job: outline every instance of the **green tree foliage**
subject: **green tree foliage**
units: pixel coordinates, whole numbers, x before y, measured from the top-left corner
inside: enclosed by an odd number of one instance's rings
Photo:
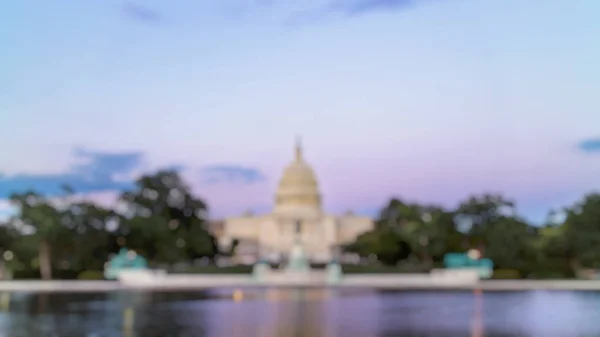
[[[161,171],[138,179],[133,189],[122,194],[119,205],[114,209],[107,209],[87,201],[76,201],[73,190],[65,185],[64,196],[50,199],[32,191],[13,195],[11,200],[19,212],[5,224],[0,224],[0,255],[10,250],[11,260],[4,262],[18,275],[48,279],[98,274],[109,257],[123,247],[134,249],[153,263],[170,264],[206,257],[213,258],[218,254],[233,255],[238,244],[234,243],[230,251],[219,253],[214,238],[207,229],[207,205],[195,195],[175,171]],[[383,207],[376,220],[374,229],[359,236],[356,241],[344,247],[345,251],[355,253],[370,262],[374,257],[379,264],[390,266],[416,263],[427,268],[438,266],[448,252],[463,252],[476,247],[500,269],[509,269],[512,275],[527,277],[571,277],[584,268],[600,268],[600,194],[591,194],[564,210],[564,219],[553,218],[546,226],[537,227],[529,224],[517,214],[514,202],[501,195],[485,194],[469,197],[452,210],[436,206],[405,202],[399,199],[392,199]]]
[[[472,247],[485,246],[486,237],[485,233],[490,227],[506,218],[512,217],[515,213],[515,207],[514,202],[506,199],[500,195],[485,194],[481,196],[472,196],[461,203],[455,211],[455,220],[460,230],[467,235],[468,242],[468,246]]]
[[[528,224],[518,219],[510,217],[503,217],[495,221],[483,230],[483,245],[485,255],[493,260],[497,268],[502,269],[511,269],[518,270],[524,273],[529,272],[530,264],[535,257],[534,242],[536,237]]]
[[[2,254],[6,251],[11,250],[14,245],[15,240],[18,238],[18,233],[7,223],[0,223],[0,254]]]
[[[15,245],[14,244],[18,237],[18,233],[11,228],[8,224],[4,223],[0,223],[0,274],[3,278],[5,276],[7,271],[7,267],[5,262],[15,262],[9,261],[5,261],[4,254],[8,252],[12,253],[12,250]],[[13,252],[11,259],[15,256]]]
[[[574,276],[578,268],[574,262],[573,256],[569,246],[567,238],[565,234],[567,226],[560,224],[551,223],[541,228],[537,232],[537,237],[534,246],[535,251],[537,255],[531,268],[534,277],[554,278],[559,277],[570,277]]]
[[[503,269],[512,269],[525,270],[528,261],[535,257],[534,248],[535,232],[532,227],[516,215],[515,203],[499,195],[486,194],[481,196],[474,196],[460,204],[455,213],[456,221],[462,224],[469,246],[481,249],[486,256],[492,259],[497,267]]]
[[[369,232],[365,233],[359,236],[355,242],[347,247],[345,251],[357,253],[361,256],[366,257],[373,255],[382,263],[386,265],[395,265],[400,261],[406,259],[410,254],[410,247],[407,242],[403,239],[397,231],[391,228],[382,228]]]
[[[349,246],[346,251],[357,253],[362,256],[376,255],[383,264],[396,264],[412,256],[426,265],[431,266],[437,261],[441,261],[445,253],[454,249],[460,243],[460,236],[455,227],[453,214],[439,207],[418,205],[413,203],[406,203],[398,199],[392,199],[381,211],[374,230],[359,237],[355,244]]]
[[[375,229],[362,235],[353,243],[344,248],[348,252],[353,252],[363,256],[377,256],[382,264],[408,263],[413,258],[426,265],[433,266],[441,261],[445,254],[451,252],[464,252],[472,248],[477,248],[488,258],[492,259],[498,269],[509,270],[523,277],[572,277],[581,268],[591,268],[600,269],[600,251],[598,244],[600,240],[600,194],[592,194],[565,210],[565,221],[552,222],[545,226],[537,227],[529,224],[517,214],[514,202],[499,194],[484,194],[470,197],[461,203],[452,211],[438,207],[407,203],[393,198],[381,211],[376,223]],[[408,244],[409,253],[400,254],[400,243]]]
[[[456,229],[453,214],[439,207],[430,206],[420,208],[420,216],[416,219],[406,223],[400,231],[409,243],[416,258],[431,266],[435,262],[442,261],[443,257],[446,253],[457,249],[461,239],[461,236]]]
[[[564,224],[564,242],[558,243],[560,248],[569,259],[573,268],[600,268],[600,194],[590,194],[582,200],[571,207],[566,209],[566,218]]]
[[[32,243],[34,244],[38,252],[38,258],[35,264],[39,265],[40,274],[43,279],[52,279],[52,272],[56,258],[67,253],[64,243],[70,237],[67,229],[63,224],[63,218],[65,211],[58,208],[48,200],[42,196],[33,192],[28,192],[21,194],[13,194],[10,198],[13,204],[17,206],[19,210],[19,214],[11,220],[12,227],[24,230],[31,230]]]
[[[61,264],[77,270],[102,270],[104,262],[108,259],[109,255],[118,251],[115,242],[116,238],[112,232],[119,226],[119,218],[113,211],[88,202],[75,202],[68,205],[68,209],[64,212],[62,220],[64,225],[70,232],[66,245],[69,252],[69,258],[64,260]]]
[[[81,272],[102,271],[106,261],[123,246],[136,250],[152,262],[161,263],[185,262],[202,257],[212,258],[218,253],[214,237],[206,229],[207,207],[203,201],[193,196],[189,188],[175,171],[163,171],[141,177],[136,183],[135,188],[122,194],[118,209],[107,209],[88,201],[77,201],[71,188],[64,186],[64,196],[50,199],[33,192],[12,195],[11,200],[19,211],[7,224],[0,226],[0,254],[11,248],[18,274],[28,277],[40,275],[44,279],[51,279],[55,273],[57,277],[73,277]]]
[[[206,227],[207,206],[203,201],[193,196],[189,188],[175,171],[161,171],[155,174],[141,177],[136,183],[136,188],[132,191],[125,192],[121,197],[125,210],[122,221],[124,237],[128,246],[138,250],[152,260],[171,263],[186,258],[194,259],[204,257],[214,258],[218,251],[215,239],[208,231]]]

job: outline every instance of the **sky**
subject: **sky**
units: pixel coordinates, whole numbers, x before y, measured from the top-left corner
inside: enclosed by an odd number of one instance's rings
[[[598,92],[600,85],[599,2],[595,0],[253,0],[106,1],[24,0],[0,2],[0,99],[0,216],[13,212],[6,199],[11,193],[31,189],[54,196],[62,184],[70,184],[81,197],[108,205],[140,175],[164,168],[177,168],[198,196],[207,201],[214,219],[249,211],[268,212],[283,168],[293,159],[294,138],[301,135],[305,156],[317,173],[327,212],[375,214],[391,197],[452,207],[471,195],[494,191],[516,201],[520,214],[537,223],[543,222],[549,210],[568,206],[600,186],[600,120]]]

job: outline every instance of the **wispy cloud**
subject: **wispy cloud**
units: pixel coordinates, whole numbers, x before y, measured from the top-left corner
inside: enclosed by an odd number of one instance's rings
[[[600,153],[600,138],[590,138],[592,139],[587,139],[582,141],[578,144],[578,148],[582,151],[588,153]]]
[[[0,176],[0,199],[7,198],[12,193],[32,190],[50,196],[60,194],[64,185],[70,186],[78,193],[85,193],[105,191],[119,191],[131,187],[133,183],[131,173],[140,166],[143,156],[141,152],[115,153],[97,152],[84,149],[77,149],[73,152],[75,158],[79,163],[72,166],[67,172],[59,174],[19,174],[8,176]]]
[[[346,15],[360,15],[375,11],[394,11],[410,7],[416,4],[420,0],[357,0],[353,1],[345,0],[337,0],[329,5],[328,9],[333,12],[339,12]]]
[[[208,166],[201,169],[201,178],[203,183],[208,184],[235,183],[233,184],[251,184],[261,182],[266,180],[265,176],[259,169],[241,166],[239,165],[211,165],[213,166]]]
[[[286,24],[293,26],[314,23],[332,18],[332,16],[340,15],[346,17],[350,17],[363,15],[379,11],[397,11],[413,7],[418,4],[429,0],[334,0],[326,2],[323,6],[304,10],[293,14],[286,20]]]
[[[123,5],[122,10],[125,15],[132,20],[147,24],[155,24],[161,22],[163,19],[161,13],[153,9],[143,5],[128,2]]]

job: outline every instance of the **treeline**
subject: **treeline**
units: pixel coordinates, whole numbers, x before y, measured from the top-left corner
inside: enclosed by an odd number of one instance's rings
[[[394,199],[381,211],[373,231],[363,234],[352,244],[346,247],[346,251],[356,253],[364,257],[376,257],[378,262],[385,265],[413,265],[425,270],[442,266],[443,255],[449,252],[464,252],[471,248],[479,249],[484,256],[493,260],[499,276],[527,278],[571,278],[586,270],[600,269],[600,194],[589,194],[579,202],[556,213],[550,212],[547,223],[541,226],[533,226],[518,215],[513,202],[499,195],[485,195],[466,199],[454,210],[448,210],[438,207],[407,203]]]
[[[101,277],[104,266],[110,255],[116,253],[123,247],[135,250],[154,264],[171,264],[203,258],[213,259],[218,252],[215,240],[207,228],[207,205],[195,196],[175,171],[162,171],[155,174],[141,177],[132,190],[122,193],[116,209],[107,209],[88,201],[77,200],[73,191],[65,185],[63,196],[48,198],[33,191],[11,195],[11,201],[18,209],[18,214],[0,227],[0,247],[3,259],[2,271],[13,273],[15,278],[74,278],[84,276],[95,278]]]
[[[170,265],[202,259],[213,262],[218,255],[232,255],[232,251],[220,252],[214,238],[207,227],[207,205],[192,194],[189,188],[175,171],[163,171],[137,179],[134,189],[121,194],[117,207],[109,209],[75,197],[75,192],[65,186],[63,195],[50,198],[31,191],[12,195],[11,199],[19,212],[0,227],[0,270],[10,272],[17,278],[75,278],[90,275],[100,276],[106,261],[123,247],[133,249],[149,260],[151,265]],[[577,203],[561,211],[561,219],[551,213],[547,224],[535,227],[528,223],[516,213],[514,203],[499,195],[485,195],[469,198],[453,210],[405,202],[393,198],[381,211],[373,230],[360,236],[354,243],[342,248],[347,252],[358,254],[370,265],[388,268],[408,267],[424,271],[441,265],[445,253],[452,252],[463,252],[476,247],[487,257],[492,259],[499,271],[508,271],[511,277],[556,278],[574,277],[580,270],[600,268],[600,194],[590,194]]]

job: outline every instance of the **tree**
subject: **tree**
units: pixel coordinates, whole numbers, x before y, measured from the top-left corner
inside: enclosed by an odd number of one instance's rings
[[[462,234],[457,231],[454,220],[454,214],[439,207],[431,206],[421,208],[421,217],[408,223],[401,229],[402,236],[408,241],[415,256],[421,261],[428,265],[442,261],[445,254],[460,249],[460,245]]]
[[[11,223],[13,227],[23,231],[29,228],[33,230],[32,236],[38,251],[38,260],[41,278],[47,280],[52,278],[53,258],[53,254],[60,254],[62,246],[61,244],[68,235],[68,231],[62,222],[63,212],[55,207],[49,200],[34,192],[27,192],[22,194],[13,194],[10,198],[11,202],[18,207],[19,211],[18,215],[12,219]]]
[[[516,269],[523,273],[527,273],[528,262],[535,258],[534,248],[535,230],[515,214],[515,203],[499,195],[485,194],[481,196],[474,196],[460,204],[456,212],[456,220],[465,232],[470,247],[476,247],[482,250],[485,256],[493,260],[497,268]]]
[[[117,237],[113,234],[119,225],[119,218],[113,211],[88,202],[76,202],[69,205],[64,212],[63,217],[63,223],[67,229],[71,232],[67,246],[70,253],[67,259],[60,261],[73,269],[79,271],[90,270],[99,271],[103,269],[104,263],[108,260],[109,254],[118,252],[118,247],[116,244]]]
[[[217,253],[216,239],[209,233],[206,227],[207,206],[203,201],[193,196],[189,188],[181,178],[176,171],[160,171],[155,174],[143,176],[136,183],[134,191],[125,192],[120,198],[126,209],[123,221],[125,228],[127,245],[135,246],[148,254],[149,258],[167,262],[188,258],[193,259],[203,257],[213,258]]]
[[[415,221],[421,221],[423,213],[423,206],[416,204],[412,204],[406,203],[393,197],[388,203],[380,212],[377,220],[376,221],[376,227],[381,228],[388,227],[400,230],[404,226],[409,223]]]
[[[522,274],[528,274],[531,270],[531,262],[536,260],[536,256],[534,246],[535,235],[528,224],[519,219],[511,217],[503,217],[492,223],[483,229],[484,244],[486,256],[492,259],[497,268],[518,270]]]
[[[447,211],[440,207],[436,206],[421,205],[413,203],[406,203],[398,199],[393,198],[382,210],[379,218],[376,223],[377,228],[393,228],[403,240],[410,245],[410,250],[415,257],[426,265],[431,265],[436,261],[441,261],[444,254],[450,251],[455,250],[460,243],[460,234],[456,229],[453,213]]]
[[[574,205],[566,209],[566,218],[564,222],[564,240],[563,244],[564,254],[569,257],[571,266],[575,270],[582,268],[600,268],[600,251],[597,246],[600,242],[600,194],[589,194]]]
[[[381,211],[379,217],[376,221],[374,230],[364,234],[357,238],[356,242],[348,246],[345,250],[357,253],[362,256],[375,255],[385,264],[394,264],[406,259],[411,255],[418,260],[425,266],[431,267],[433,263],[441,261],[445,253],[456,250],[460,243],[461,235],[456,229],[453,213],[436,206],[426,206],[413,203],[406,203],[394,197]]]
[[[575,271],[573,267],[573,258],[572,251],[569,247],[569,243],[565,234],[567,227],[562,223],[558,224],[552,223],[540,228],[537,232],[537,237],[534,243],[534,248],[536,255],[535,263],[532,267],[533,275],[537,278],[558,278],[571,277],[575,275]]]
[[[150,216],[136,216],[123,220],[122,238],[124,237],[127,248],[132,249],[151,261],[172,263],[180,260],[184,258],[176,245],[176,237],[169,227],[169,220],[161,216],[152,215]]]
[[[12,228],[5,223],[0,223],[0,279],[4,278],[6,274],[6,267],[5,263],[6,259],[6,253],[11,251],[11,250],[14,245],[15,240],[18,239],[18,236]],[[11,253],[10,254],[15,255]]]
[[[395,265],[409,256],[411,252],[410,247],[407,242],[402,239],[398,232],[390,228],[380,228],[363,234],[358,237],[356,241],[344,248],[346,252],[355,253],[362,257],[367,257],[371,255],[375,255],[379,261],[386,265]]]
[[[8,223],[0,223],[0,255],[6,251],[10,250],[12,248],[14,241],[18,238],[18,234],[14,231],[12,227],[10,227]]]
[[[515,214],[515,207],[514,202],[505,198],[501,195],[485,194],[481,196],[472,196],[460,204],[455,212],[455,220],[459,229],[466,234],[469,248],[476,247],[483,248],[485,239],[485,230],[490,226],[504,218]]]

